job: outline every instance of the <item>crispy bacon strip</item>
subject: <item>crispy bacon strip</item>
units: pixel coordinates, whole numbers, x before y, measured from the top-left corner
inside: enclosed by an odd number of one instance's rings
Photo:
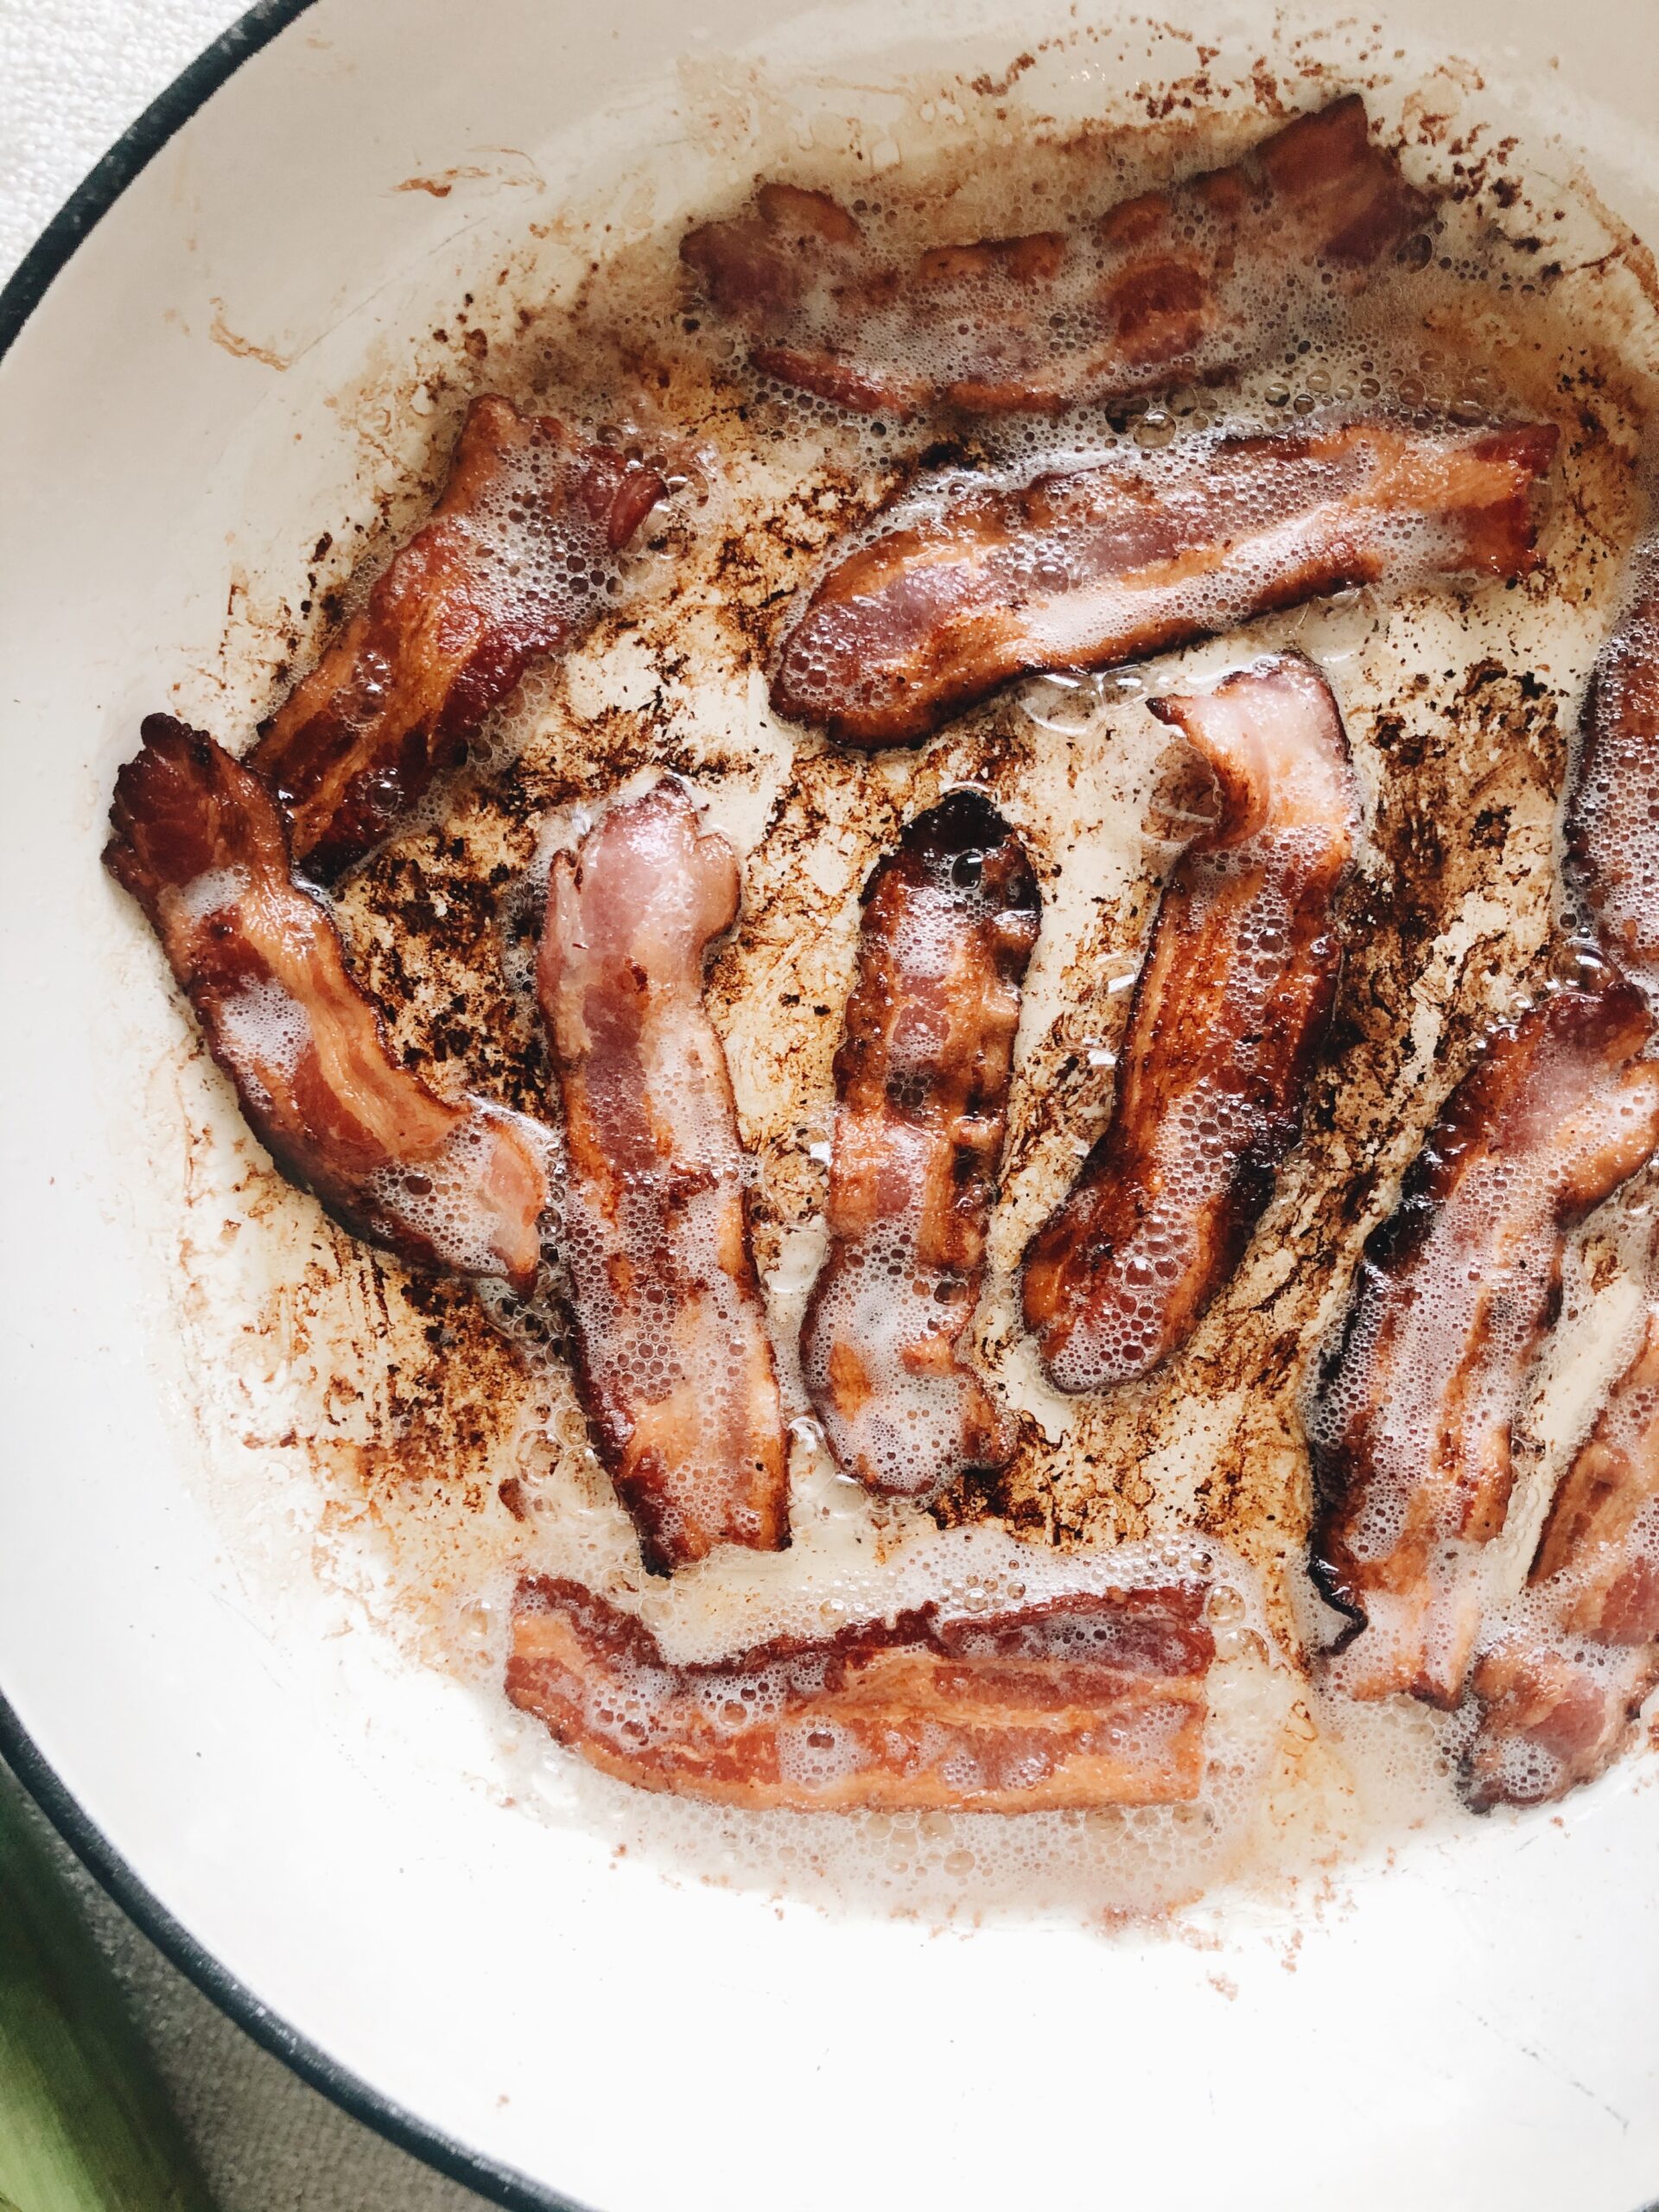
[[[734,1104],[722,1047],[703,1004],[704,950],[734,922],[740,898],[737,861],[725,837],[702,830],[686,788],[666,778],[642,796],[613,806],[580,849],[555,858],[537,981],[565,1110],[568,1173],[563,1222],[585,1406],[619,1495],[635,1522],[648,1567],[664,1573],[726,1542],[770,1551],[787,1545],[786,1445],[771,1347],[750,1245]]]
[[[1097,465],[1017,485],[957,472],[911,495],[878,534],[842,556],[783,635],[772,683],[772,705],[785,717],[825,726],[835,738],[868,746],[914,742],[1020,674],[1053,668],[1099,669],[1179,645],[1341,587],[1376,582],[1400,588],[1439,575],[1518,576],[1534,566],[1533,488],[1550,463],[1559,433],[1548,423],[1492,429],[1421,429],[1384,420],[1349,419],[1261,436],[1200,440],[1162,455],[1125,452]]]
[[[1066,1597],[1003,1615],[947,1617],[933,1604],[811,1642],[783,1638],[713,1662],[673,1664],[642,1624],[569,1580],[530,1580],[519,1587],[506,1678],[508,1695],[594,1767],[635,1785],[760,1810],[959,1809],[1004,1814],[1190,1800],[1200,1787],[1211,1635],[1202,1618],[1206,1590],[1200,1583]]]
[[[1659,1679],[1659,1306],[1649,1308],[1642,1344],[1567,1471],[1548,1518],[1516,1624],[1481,1657],[1472,1685],[1482,1708],[1480,1728],[1465,1764],[1464,1792],[1472,1807],[1550,1802],[1604,1772],[1630,1739],[1637,1714]]]
[[[531,1285],[541,1259],[540,1217],[547,1204],[547,1134],[523,1117],[475,1098],[445,1099],[391,1058],[377,1008],[350,976],[334,921],[292,878],[283,822],[263,782],[207,738],[163,715],[143,723],[143,750],[119,771],[105,865],[143,907],[216,1061],[235,1084],[245,1116],[288,1180],[314,1193],[343,1228],[412,1263],[506,1280],[523,1293]]]
[[[1069,1194],[1032,1241],[1024,1263],[1024,1311],[1057,1388],[1096,1391],[1147,1373],[1187,1338],[1214,1294],[1232,1273],[1273,1191],[1278,1165],[1300,1135],[1303,1090],[1329,1020],[1341,958],[1332,906],[1349,869],[1359,827],[1357,791],[1339,712],[1322,675],[1300,656],[1278,656],[1232,676],[1208,694],[1154,701],[1152,711],[1183,732],[1212,773],[1221,798],[1219,818],[1187,849],[1167,883],[1131,1010],[1112,1117]]]
[[[1578,756],[1566,812],[1565,837],[1568,887],[1579,895],[1609,958],[1649,986],[1659,982],[1659,538],[1639,547],[1631,562],[1624,607],[1593,671],[1581,712]]]
[[[355,615],[266,726],[250,759],[289,814],[295,856],[315,880],[331,881],[384,838],[441,772],[457,764],[486,715],[509,696],[532,660],[572,645],[595,620],[615,579],[615,556],[666,488],[656,473],[613,448],[574,444],[554,419],[522,417],[507,399],[486,394],[470,406],[445,490],[429,521],[395,556]]]
[[[911,823],[898,850],[878,863],[866,887],[859,969],[835,1066],[838,1095],[827,1217],[830,1246],[807,1309],[801,1338],[803,1374],[837,1462],[874,1490],[931,1495],[965,1468],[1001,1467],[1012,1457],[1018,1433],[956,1352],[978,1299],[993,1183],[1002,1145],[1021,982],[1037,938],[1040,896],[1023,845],[982,793],[961,788]]]
[[[1312,1573],[1328,1599],[1349,1617],[1335,1677],[1352,1696],[1370,1700],[1402,1691],[1448,1708],[1461,1698],[1482,1618],[1482,1548],[1501,1531],[1510,1493],[1512,1419],[1537,1346],[1558,1306],[1565,1236],[1645,1161],[1659,1141],[1659,1064],[1633,1059],[1649,1039],[1650,1022],[1638,992],[1611,970],[1589,986],[1559,990],[1503,1030],[1455,1090],[1405,1182],[1398,1208],[1370,1237],[1338,1350],[1322,1372],[1309,1421],[1319,1504],[1312,1544]]]
[[[747,330],[760,371],[856,410],[906,413],[938,403],[976,412],[1059,409],[1083,400],[1122,397],[1184,377],[1207,379],[1271,351],[1294,321],[1332,294],[1362,289],[1432,213],[1432,202],[1406,182],[1393,156],[1370,143],[1364,103],[1353,94],[1282,128],[1232,166],[1120,205],[1079,230],[933,248],[907,268],[883,259],[853,216],[826,194],[776,183],[762,186],[747,213],[690,231],[680,250],[715,307]]]

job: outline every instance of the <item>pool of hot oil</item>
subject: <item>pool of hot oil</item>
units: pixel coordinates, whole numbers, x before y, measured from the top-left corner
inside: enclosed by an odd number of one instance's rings
[[[562,312],[530,315],[518,341],[443,355],[433,475],[469,391],[487,388],[591,424],[660,460],[675,488],[642,533],[617,610],[563,666],[533,676],[464,774],[338,895],[353,957],[411,1066],[544,1112],[548,1071],[529,982],[547,861],[616,789],[667,767],[687,779],[744,856],[744,909],[709,977],[752,1166],[751,1209],[793,1430],[795,1548],[651,1585],[585,1436],[552,1311],[517,1311],[359,1250],[236,1147],[236,1199],[295,1264],[275,1264],[254,1338],[277,1336],[285,1355],[241,1436],[315,1489],[316,1567],[434,1665],[472,1681],[496,1717],[497,1788],[707,1877],[938,1915],[1031,1904],[1154,1910],[1230,1878],[1293,1891],[1314,1866],[1422,1824],[1456,1821],[1446,1732],[1418,1711],[1342,1713],[1306,1677],[1322,1616],[1303,1574],[1310,1487],[1297,1408],[1312,1352],[1338,1307],[1361,1243],[1484,1033],[1539,988],[1549,963],[1556,806],[1576,700],[1641,512],[1640,441],[1654,362],[1655,308],[1624,258],[1574,272],[1529,232],[1525,167],[1465,164],[1431,234],[1374,292],[1224,386],[1049,422],[869,424],[756,380],[699,306],[676,261],[677,226],[612,251]],[[1033,467],[1110,448],[1155,449],[1370,404],[1485,419],[1545,414],[1564,432],[1540,569],[1519,585],[1326,602],[1116,677],[1032,680],[905,754],[840,751],[770,716],[762,670],[789,601],[840,535],[929,458]],[[1212,1778],[1194,1807],[1025,1819],[754,1816],[652,1800],[583,1771],[505,1707],[498,1686],[512,1580],[522,1568],[572,1572],[643,1611],[672,1648],[730,1648],[784,1624],[833,1625],[896,1549],[990,1522],[1045,1553],[1208,1538],[1221,1560]],[[1145,699],[1285,643],[1321,659],[1342,702],[1367,804],[1365,846],[1343,911],[1347,955],[1332,1033],[1308,1098],[1305,1131],[1240,1268],[1183,1350],[1142,1384],[1070,1402],[1047,1389],[1016,1321],[1017,1255],[1104,1122],[1132,985],[1160,890],[1205,795]],[[1028,983],[976,1354],[1022,1419],[1017,1458],[993,1481],[960,1482],[929,1514],[874,1503],[829,1465],[801,1391],[792,1338],[819,1252],[835,1050],[856,944],[858,888],[909,817],[956,781],[982,785],[1026,836],[1045,891],[1045,928]],[[816,168],[884,237],[1027,231],[1192,166],[1188,123],[1031,139],[1018,162],[912,164],[880,186]],[[1618,1201],[1580,1240],[1562,1332],[1521,1442],[1530,1471],[1516,1520],[1535,1528],[1544,1484],[1592,1410],[1570,1357],[1630,1277]],[[1258,118],[1229,114],[1204,148],[1212,163],[1260,132]],[[1450,165],[1432,143],[1408,157],[1444,186]]]

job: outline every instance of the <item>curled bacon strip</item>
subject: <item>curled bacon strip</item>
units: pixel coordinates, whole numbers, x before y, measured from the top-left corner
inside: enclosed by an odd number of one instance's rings
[[[1559,435],[1552,424],[1468,430],[1358,419],[1251,437],[1197,441],[1165,456],[1138,453],[1017,486],[957,473],[908,498],[880,531],[838,559],[783,635],[771,688],[778,713],[865,746],[914,742],[1020,674],[1059,668],[1100,669],[1189,641],[1340,587],[1376,582],[1399,588],[1438,575],[1518,576],[1534,566],[1533,488],[1549,464]]]
[[[1516,1624],[1481,1657],[1472,1684],[1482,1709],[1480,1728],[1465,1763],[1464,1793],[1472,1807],[1548,1802],[1602,1773],[1628,1742],[1639,1708],[1659,1680],[1659,1308],[1650,1308],[1639,1351],[1613,1387],[1603,1413],[1568,1470],[1548,1516]]]
[[[1207,1672],[1214,1650],[1201,1583],[1068,1596],[1006,1614],[947,1618],[935,1604],[844,1630],[820,1642],[781,1638],[714,1662],[673,1664],[641,1623],[571,1581],[532,1579],[518,1590],[506,1683],[509,1696],[595,1768],[643,1788],[756,1808],[833,1811],[923,1808],[1011,1813],[1190,1800],[1201,1783]]]
[[[736,858],[724,837],[702,830],[686,788],[667,778],[642,796],[613,806],[575,855],[555,858],[537,982],[563,1101],[568,1165],[562,1247],[571,1280],[583,1400],[618,1493],[636,1523],[647,1567],[664,1573],[725,1542],[775,1550],[788,1544],[785,1442],[772,1356],[751,1251],[735,1109],[723,1050],[702,1001],[704,950],[734,920],[740,895]]]
[[[276,794],[290,819],[294,856],[315,880],[330,882],[386,836],[440,772],[456,764],[486,715],[509,696],[532,660],[571,645],[595,620],[615,576],[615,556],[666,488],[655,472],[611,447],[575,445],[552,418],[524,419],[505,398],[486,394],[470,406],[445,490],[429,520],[396,556],[355,615],[264,728],[250,762]]]
[[[1559,990],[1503,1030],[1455,1090],[1406,1180],[1397,1209],[1370,1236],[1338,1349],[1322,1373],[1308,1421],[1320,1503],[1312,1543],[1312,1573],[1327,1599],[1349,1617],[1337,1677],[1351,1694],[1369,1700],[1402,1691],[1448,1708],[1462,1696],[1484,1599],[1480,1549],[1502,1530],[1512,1483],[1510,1433],[1521,1389],[1558,1302],[1565,1236],[1646,1160],[1659,1141],[1659,1064],[1633,1059],[1649,1039],[1650,1021],[1637,991],[1611,970],[1591,985]]]
[[[235,1084],[245,1116],[284,1176],[315,1196],[347,1230],[412,1262],[505,1279],[522,1292],[534,1281],[541,1258],[540,1217],[548,1202],[546,1133],[522,1117],[474,1098],[443,1099],[391,1058],[377,1009],[348,974],[336,925],[317,901],[293,881],[283,823],[264,783],[208,739],[164,715],[143,722],[143,750],[119,771],[105,865],[143,907],[217,1062]]]
[[[1275,346],[1293,319],[1335,290],[1362,289],[1432,212],[1432,202],[1406,183],[1393,156],[1370,144],[1363,102],[1355,94],[1286,125],[1234,165],[1121,205],[1081,230],[935,247],[907,268],[884,262],[853,216],[826,194],[776,183],[762,186],[748,213],[693,229],[680,249],[715,306],[746,328],[760,370],[856,410],[906,413],[938,403],[977,412],[1059,409],[1084,399],[1119,397],[1184,377],[1211,378]]]
[[[1580,717],[1579,752],[1566,814],[1565,837],[1568,881],[1588,911],[1605,953],[1622,969],[1650,984],[1659,982],[1659,539],[1639,547],[1631,563],[1624,607],[1592,673]]]
[[[1222,800],[1218,821],[1185,851],[1166,887],[1129,1018],[1112,1118],[1068,1196],[1034,1237],[1024,1262],[1024,1311],[1055,1385],[1068,1391],[1098,1390],[1147,1373],[1183,1342],[1235,1266],[1274,1188],[1277,1166],[1300,1135],[1303,1088],[1330,1017],[1341,957],[1331,910],[1351,863],[1359,825],[1357,792],[1340,715],[1322,675],[1300,656],[1281,656],[1233,675],[1208,694],[1153,702],[1153,711],[1183,732],[1213,774]]]
[[[966,1467],[1001,1467],[1012,1456],[1017,1433],[955,1351],[976,1305],[982,1270],[991,1190],[1002,1144],[1021,982],[1037,938],[1040,896],[1022,844],[982,793],[961,788],[911,823],[898,850],[880,862],[866,885],[859,969],[836,1063],[837,1101],[828,1210],[830,1247],[807,1310],[801,1338],[803,1372],[836,1461],[873,1489],[930,1495]]]

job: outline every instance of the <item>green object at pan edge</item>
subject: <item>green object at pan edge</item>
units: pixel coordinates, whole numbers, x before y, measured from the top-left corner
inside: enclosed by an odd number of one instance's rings
[[[117,1981],[33,1828],[18,1783],[0,1766],[0,2212],[215,2212]]]

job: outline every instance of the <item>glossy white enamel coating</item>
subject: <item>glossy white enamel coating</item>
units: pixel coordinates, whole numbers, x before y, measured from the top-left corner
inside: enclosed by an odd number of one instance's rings
[[[1473,2212],[1626,2212],[1659,2193],[1659,1794],[1639,1770],[1554,1817],[1506,1819],[1345,1876],[1341,1905],[1301,1917],[1217,1909],[1214,1947],[1035,1926],[943,1934],[669,1880],[498,1802],[480,1703],[364,1633],[340,1636],[301,1559],[280,1607],[238,1569],[235,1540],[181,1473],[181,1382],[154,1341],[161,1300],[150,1162],[130,1130],[176,1023],[141,931],[96,865],[107,788],[139,719],[193,668],[210,692],[232,577],[293,586],[296,551],[338,507],[357,452],[324,399],[358,375],[570,192],[685,134],[687,191],[750,174],[760,83],[836,82],[819,117],[853,111],[899,71],[948,60],[971,78],[1068,20],[947,0],[800,9],[780,0],[616,0],[612,7],[323,0],[230,80],[128,191],[61,275],[0,372],[0,696],[3,710],[4,1470],[0,1478],[0,1689],[86,1815],[189,1934],[302,2036],[435,2130],[603,2212],[763,2212],[1039,2203],[1275,2212],[1429,2204]],[[1471,56],[1536,137],[1559,128],[1625,217],[1657,237],[1659,54],[1643,3],[1403,0],[1382,38]],[[1204,3],[1185,19],[1235,51],[1273,45],[1272,10]],[[445,197],[396,184],[472,168]],[[686,125],[691,111],[721,118],[723,151]]]

